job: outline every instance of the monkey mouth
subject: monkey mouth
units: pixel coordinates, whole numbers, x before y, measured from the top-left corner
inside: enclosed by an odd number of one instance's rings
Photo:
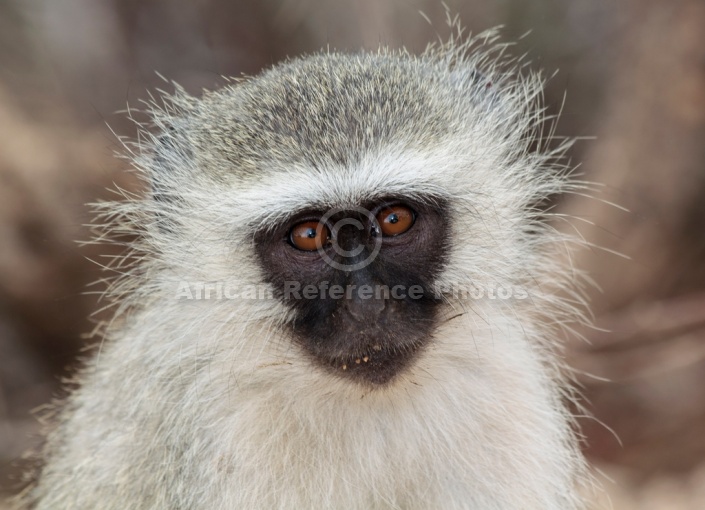
[[[428,297],[412,301],[391,300],[382,302],[384,306],[374,306],[379,303],[358,302],[351,300],[340,302],[322,299],[314,303],[306,302],[307,307],[302,309],[299,315],[294,317],[290,324],[293,341],[303,348],[313,365],[339,378],[360,384],[369,388],[379,388],[399,380],[398,376],[411,367],[425,347],[432,342],[437,321],[438,301]]]
[[[327,368],[340,377],[351,380],[369,386],[378,387],[388,384],[407,368],[411,365],[413,361],[426,343],[418,340],[401,346],[387,345],[380,343],[374,343],[368,348],[353,354],[332,357],[326,360]]]

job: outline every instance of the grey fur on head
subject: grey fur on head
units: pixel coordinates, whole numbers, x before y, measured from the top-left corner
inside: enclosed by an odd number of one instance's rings
[[[154,125],[127,149],[136,169],[151,186],[152,193],[101,206],[101,223],[108,237],[128,236],[130,250],[108,295],[119,305],[95,359],[87,365],[48,438],[40,481],[27,493],[27,505],[41,510],[207,509],[580,509],[578,490],[586,476],[566,401],[572,395],[560,362],[559,327],[578,319],[582,303],[576,277],[563,255],[572,241],[553,230],[535,204],[576,187],[561,160],[566,144],[549,152],[542,136],[541,78],[519,72],[491,31],[474,39],[433,46],[421,56],[387,50],[349,55],[329,52],[289,61],[196,99],[179,90],[150,111]],[[380,384],[362,384],[334,372],[340,365],[316,364],[301,331],[317,326],[275,293],[264,299],[177,299],[185,282],[225,282],[233,288],[257,287],[277,280],[258,243],[304,211],[363,206],[401,197],[440,216],[445,228],[435,268],[422,282],[442,292],[417,354]],[[453,288],[486,289],[484,299],[460,298]],[[515,289],[510,299],[491,299],[489,289]],[[287,256],[275,264],[292,264]]]

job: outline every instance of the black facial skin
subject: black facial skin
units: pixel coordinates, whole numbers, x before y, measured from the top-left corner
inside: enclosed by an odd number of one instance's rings
[[[362,206],[375,214],[388,205],[401,205],[411,208],[415,214],[415,222],[406,232],[392,237],[383,236],[365,215],[353,210],[338,213],[328,220],[329,229],[343,218],[359,220],[366,228],[362,229],[349,225],[332,232],[331,243],[323,248],[331,259],[347,267],[366,259],[375,247],[376,236],[382,236],[381,250],[370,264],[357,270],[347,271],[332,267],[318,251],[301,251],[290,242],[289,234],[293,226],[306,221],[316,221],[325,215],[325,211],[308,211],[298,215],[276,229],[256,236],[255,243],[268,282],[274,286],[276,296],[295,311],[294,318],[289,325],[295,339],[317,364],[339,375],[368,386],[378,387],[384,385],[409,366],[414,358],[428,343],[436,325],[439,300],[435,298],[431,285],[443,267],[448,249],[446,205],[435,200],[433,206],[391,198]],[[302,289],[307,285],[328,288],[338,285],[345,289],[345,295],[336,299],[326,290],[308,299],[291,293],[291,282],[299,282]],[[401,285],[405,294],[401,299],[375,292],[366,299],[361,298],[359,290],[362,285],[391,289]],[[362,243],[364,250],[354,258],[345,258],[334,252],[332,242],[347,250],[352,250]]]

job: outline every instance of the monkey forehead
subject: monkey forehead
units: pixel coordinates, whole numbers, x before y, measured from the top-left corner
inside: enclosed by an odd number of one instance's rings
[[[338,208],[360,207],[383,199],[398,198],[432,205],[440,201],[446,201],[465,187],[456,182],[463,171],[462,165],[446,151],[432,152],[420,152],[398,147],[388,147],[376,153],[371,153],[352,164],[321,167],[284,165],[278,167],[277,171],[265,173],[258,179],[249,181],[245,192],[221,193],[221,204],[243,216],[240,221],[254,226],[275,224],[305,210],[326,211]],[[237,186],[233,186],[233,190],[243,190]]]
[[[159,187],[177,194],[196,194],[199,188],[210,195],[197,198],[204,203],[214,196],[240,221],[261,225],[303,210],[361,205],[378,197],[410,198],[425,201],[473,194],[480,200],[498,193],[516,206],[515,193],[500,193],[511,185],[525,193],[517,183],[530,178],[532,163],[525,157],[531,137],[525,135],[541,112],[530,105],[537,83],[478,74],[471,57],[415,56],[382,52],[377,54],[321,54],[285,63],[252,78],[206,95],[202,99],[176,98],[175,107],[154,120],[164,128],[156,144],[157,155],[153,180]],[[199,179],[207,186],[169,186],[170,179]],[[492,207],[499,210],[502,206],[494,196]]]
[[[369,153],[391,145],[407,144],[420,149],[434,146],[455,132],[471,133],[478,124],[497,124],[496,107],[485,84],[487,80],[478,74],[471,63],[451,65],[441,59],[382,53],[378,54],[322,54],[292,61],[275,67],[256,77],[206,95],[192,112],[187,127],[194,150],[210,162],[209,172],[235,173],[241,178],[261,178],[262,174],[272,170],[273,162],[311,167],[338,165],[344,168]]]

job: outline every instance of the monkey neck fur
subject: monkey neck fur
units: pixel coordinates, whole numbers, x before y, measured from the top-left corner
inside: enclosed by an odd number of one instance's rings
[[[77,481],[83,478],[81,469],[96,469],[95,463],[113,466],[74,502],[77,508],[121,508],[119,501],[135,501],[143,508],[469,508],[485,509],[532,508],[568,509],[577,506],[572,493],[577,459],[568,422],[552,416],[560,398],[542,366],[547,362],[526,345],[527,325],[508,320],[502,328],[481,326],[492,311],[479,309],[448,322],[437,333],[437,341],[414,367],[388,387],[372,391],[322,372],[316,374],[290,346],[274,341],[261,350],[240,348],[238,340],[263,333],[253,326],[227,330],[213,326],[218,320],[204,321],[201,307],[195,305],[188,313],[182,308],[177,323],[168,309],[155,307],[141,314],[124,334],[131,339],[106,348],[84,383],[94,394],[77,393],[72,420],[90,421],[97,430],[108,428],[122,431],[110,440],[110,456],[100,457],[90,466],[79,463],[80,455],[106,449],[103,436],[64,437],[64,447],[76,453],[51,466],[45,477],[62,476],[70,469]],[[179,477],[178,487],[161,482],[176,472]],[[114,399],[115,388],[130,393],[131,399]],[[474,342],[465,341],[467,329],[474,330]],[[151,466],[146,470],[134,469],[135,464]],[[56,500],[61,509],[71,500]],[[209,488],[194,494],[192,487]],[[455,486],[463,487],[462,491],[447,490]],[[103,388],[96,399],[95,387]],[[121,483],[113,483],[117,472]]]

